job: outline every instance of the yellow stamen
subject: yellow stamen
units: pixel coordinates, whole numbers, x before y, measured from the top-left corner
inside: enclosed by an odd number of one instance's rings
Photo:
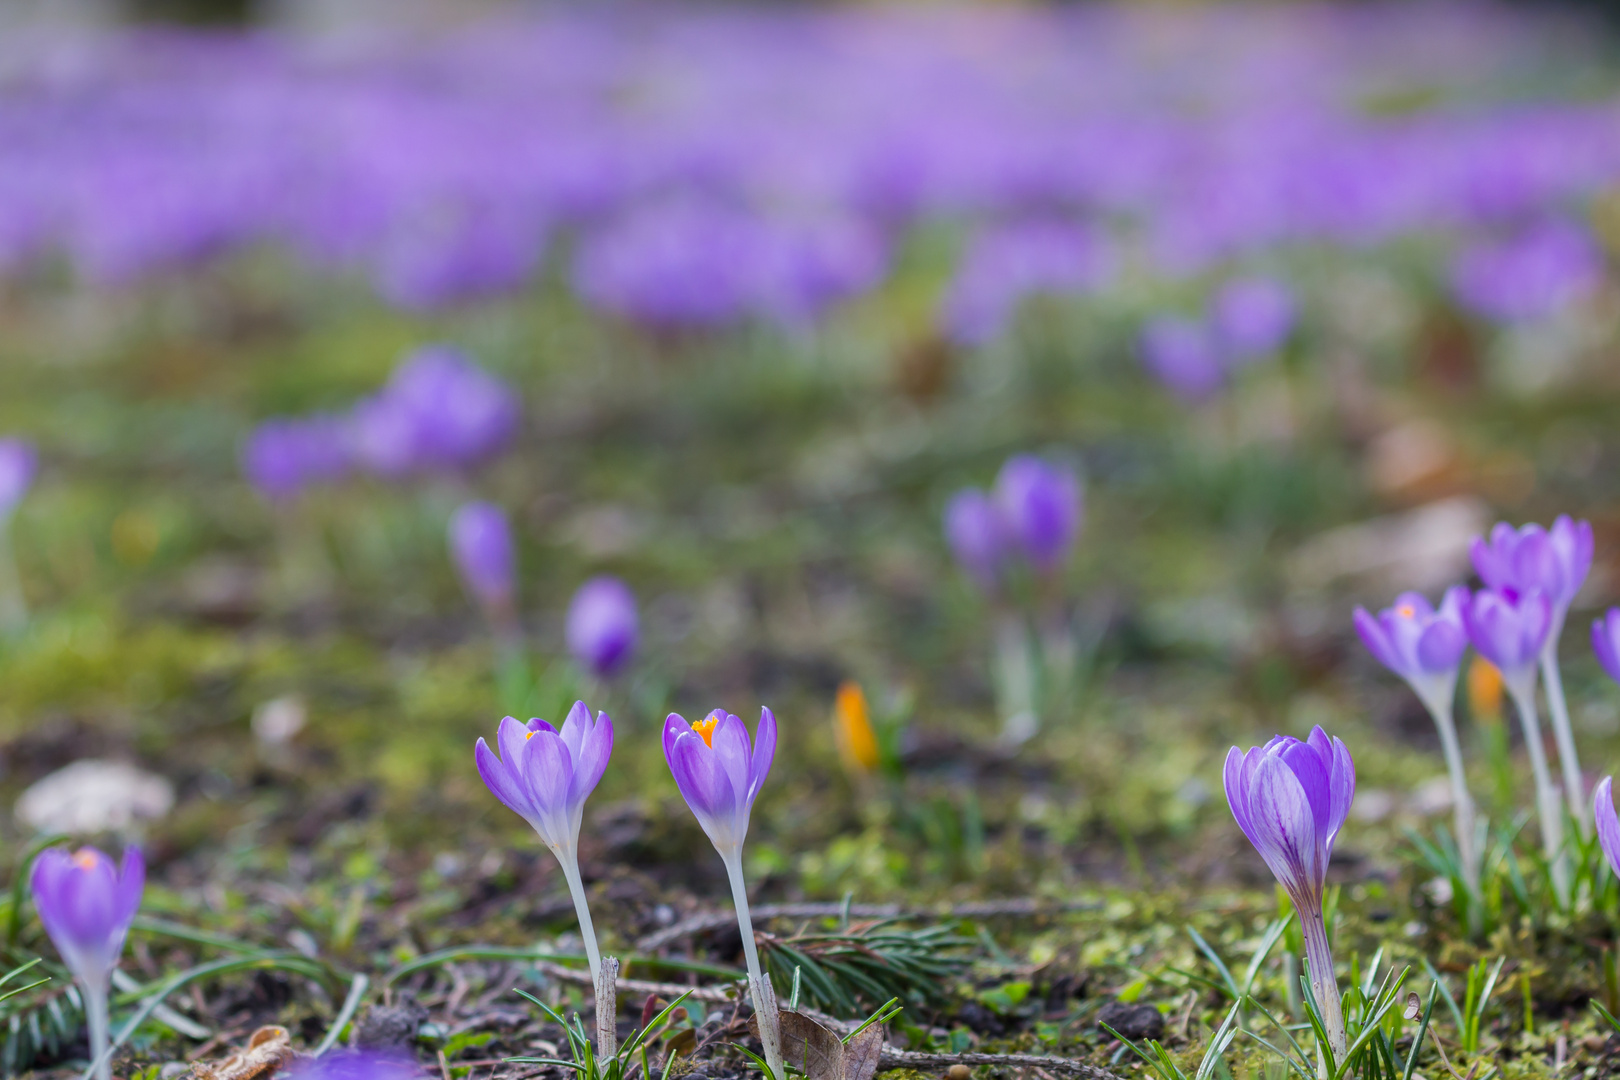
[[[854,682],[845,682],[839,687],[835,700],[834,718],[841,757],[850,771],[863,774],[876,768],[879,764],[880,754],[875,732],[870,722],[868,704],[862,688]]]
[[[1502,711],[1503,681],[1501,672],[1487,660],[1477,655],[1471,661],[1467,674],[1466,685],[1471,714],[1477,720],[1499,720]]]
[[[712,748],[713,733],[719,721],[719,714],[711,714],[692,725],[692,730],[702,737],[706,744]]]
[[[83,870],[91,870],[96,868],[98,864],[95,854],[87,848],[80,850],[73,855],[72,860],[77,867]]]
[[[1409,619],[1414,617],[1416,613],[1413,605],[1405,604],[1396,608],[1396,611],[1399,616]]]
[[[537,730],[531,730],[526,733],[525,737],[525,741],[532,739],[535,735],[539,733]]]

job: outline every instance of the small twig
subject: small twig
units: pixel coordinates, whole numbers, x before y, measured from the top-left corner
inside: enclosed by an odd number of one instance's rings
[[[595,986],[597,1033],[597,1057],[601,1060],[608,1060],[617,1055],[617,977],[619,962],[615,956],[604,956],[596,975]]]
[[[841,903],[802,903],[762,905],[753,909],[753,917],[760,922],[776,918],[815,918],[847,915],[863,918],[980,918],[1004,916],[1025,916],[1097,909],[1098,903],[1085,901],[1050,903],[1029,897],[1001,900],[968,902],[935,909],[923,908],[905,908],[898,904],[852,904],[847,907]],[[652,953],[683,937],[733,925],[736,919],[735,912],[728,910],[723,912],[705,912],[696,914],[639,940],[636,945],[637,952]]]
[[[1119,1076],[1105,1069],[1072,1059],[1029,1054],[996,1054],[982,1053],[940,1054],[896,1050],[885,1047],[881,1053],[879,1069],[908,1067],[923,1070],[940,1070],[956,1064],[975,1066],[980,1065],[1051,1070],[1063,1072],[1088,1080],[1123,1080]]]
[[[698,1000],[720,1003],[728,1003],[736,1000],[737,994],[718,987],[691,987],[679,984],[623,979],[617,979],[616,984],[617,992],[623,993],[661,996],[671,998],[684,994]],[[539,961],[534,965],[544,974],[564,981],[593,986],[595,980],[591,974],[547,961]]]

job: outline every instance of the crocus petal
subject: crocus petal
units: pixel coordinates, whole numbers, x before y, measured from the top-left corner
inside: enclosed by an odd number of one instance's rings
[[[1404,674],[1403,666],[1383,625],[1363,608],[1358,606],[1353,613],[1353,625],[1366,648],[1382,665],[1398,674]]]
[[[1612,871],[1620,876],[1620,819],[1617,815],[1612,796],[1612,777],[1605,777],[1597,786],[1594,792],[1594,819],[1601,848]]]
[[[500,722],[497,733],[497,743],[502,761],[515,777],[523,775],[521,766],[524,748],[530,735],[542,729],[535,728],[533,720],[526,726],[508,715]]]
[[[127,928],[137,912],[143,895],[146,874],[144,856],[138,847],[131,845],[125,849],[121,862],[115,904],[117,921]]]
[[[1311,741],[1293,743],[1282,750],[1279,755],[1283,761],[1295,775],[1310,805],[1316,834],[1324,837],[1331,826],[1331,793],[1330,789],[1331,747],[1314,745],[1318,735],[1325,744],[1327,738],[1318,726],[1312,731]]]
[[[532,822],[536,815],[535,808],[530,805],[525,788],[521,783],[487,745],[481,736],[475,746],[475,761],[481,777],[488,787],[505,806]]]
[[[1237,747],[1232,746],[1226,758],[1223,770],[1223,785],[1230,809],[1241,830],[1252,844],[1256,843],[1249,819],[1248,802],[1248,779],[1252,769],[1249,765],[1248,756]]]
[[[1320,888],[1320,875],[1317,863],[1317,840],[1312,809],[1295,773],[1278,756],[1268,755],[1258,764],[1251,782],[1249,811],[1255,834],[1255,846],[1279,882],[1295,897],[1307,897]]]
[[[749,770],[751,751],[747,730],[740,718],[732,714],[723,713],[711,734],[711,744],[714,758],[729,780],[732,791],[738,796],[740,802],[745,801],[749,786]]]
[[[1355,772],[1353,760],[1344,742],[1337,737],[1332,737],[1332,764],[1330,772],[1331,811],[1330,818],[1331,833],[1323,838],[1324,850],[1330,854],[1334,842],[1347,817],[1353,800],[1355,787]]]
[[[1433,673],[1455,668],[1459,663],[1467,645],[1466,635],[1460,625],[1436,619],[1424,629],[1417,642],[1417,657],[1421,666],[1426,672]]]
[[[583,701],[576,701],[564,721],[559,732],[573,760],[578,761],[585,736],[591,727],[591,712]]]
[[[737,800],[729,779],[710,749],[695,732],[688,732],[676,738],[670,753],[671,769],[681,794],[717,847],[729,846],[739,842],[742,838],[732,835],[736,816]]]
[[[1612,680],[1620,681],[1620,608],[1611,608],[1603,618],[1594,621],[1592,628],[1592,643],[1594,651],[1602,667]]]
[[[762,707],[760,720],[755,734],[753,754],[749,770],[749,782],[746,797],[747,804],[751,807],[773,764],[777,743],[777,722],[773,712],[767,707]]]
[[[582,801],[595,789],[605,771],[612,751],[614,735],[611,717],[604,712],[599,714],[594,725],[584,737],[582,745],[574,760],[575,772],[575,798]]]
[[[679,714],[671,713],[666,718],[662,734],[662,741],[667,761],[673,769],[674,762],[673,748],[680,735],[684,733],[694,733],[689,723],[684,720]]]

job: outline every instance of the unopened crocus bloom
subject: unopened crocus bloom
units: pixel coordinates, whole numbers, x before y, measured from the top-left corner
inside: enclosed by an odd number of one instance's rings
[[[851,681],[840,684],[835,697],[834,716],[838,747],[846,769],[855,775],[866,775],[877,769],[881,760],[879,744],[871,723],[867,699],[860,685]]]
[[[1568,865],[1562,853],[1562,808],[1552,783],[1540,732],[1535,697],[1537,665],[1551,626],[1552,612],[1550,602],[1539,590],[1524,594],[1486,589],[1478,591],[1463,608],[1463,620],[1470,639],[1478,653],[1498,668],[1519,715],[1536,782],[1538,814],[1546,856],[1553,869],[1553,878],[1562,899],[1568,901]]]
[[[569,606],[566,623],[566,637],[569,649],[580,665],[599,678],[610,678],[622,670],[633,657],[639,637],[639,622],[635,595],[624,582],[615,577],[603,575],[589,579],[576,592]]]
[[[1142,329],[1139,341],[1141,359],[1150,373],[1171,393],[1189,403],[1200,403],[1214,397],[1226,382],[1226,369],[1219,349],[1209,328],[1201,322],[1173,316],[1160,316],[1149,321]]]
[[[8,519],[31,485],[37,469],[37,453],[31,444],[21,439],[5,438],[0,440],[0,523]]]
[[[508,716],[501,721],[496,738],[501,753],[498,758],[481,736],[475,745],[475,760],[483,781],[504,804],[526,820],[559,861],[571,892],[593,977],[599,977],[601,961],[579,869],[578,842],[584,803],[603,775],[613,747],[612,719],[605,713],[598,714],[594,723],[584,701],[577,701],[559,731],[542,719],[531,719],[526,725]]]
[[[759,961],[742,870],[742,850],[753,804],[773,763],[777,739],[777,724],[770,708],[763,708],[752,746],[745,726],[738,716],[717,708],[696,724],[690,724],[677,714],[668,715],[663,733],[663,749],[681,794],[723,860],[730,880],[766,1060],[777,1077],[784,1077],[774,993]]]
[[[122,951],[126,935],[140,905],[145,879],[144,861],[138,848],[126,848],[120,867],[96,848],[84,847],[73,853],[53,848],[41,853],[34,865],[30,886],[40,919],[64,962],[83,987],[94,1074],[101,1080],[109,1080],[111,1074],[108,1056],[108,997],[112,975]]]
[[[1593,818],[1601,848],[1612,871],[1620,876],[1620,819],[1617,814],[1612,794],[1612,776],[1605,776],[1596,787],[1593,798]]]
[[[497,623],[509,623],[512,618],[515,583],[513,542],[507,518],[500,506],[486,502],[474,502],[461,506],[451,517],[448,532],[453,561],[465,587]]]
[[[1082,505],[1080,486],[1072,472],[1031,455],[1017,455],[1007,459],[998,475],[991,495],[1008,534],[1026,561],[1040,574],[1052,574],[1059,570],[1071,553],[1081,527]]]
[[[947,542],[957,563],[982,591],[993,594],[998,590],[1009,554],[1009,540],[1005,524],[995,503],[983,490],[969,487],[958,492],[947,502],[944,517],[944,531]]]
[[[1610,678],[1620,682],[1620,608],[1610,608],[1603,618],[1595,620],[1592,625],[1591,639],[1594,652],[1601,666]]]
[[[1311,982],[1334,1053],[1341,1061],[1347,1047],[1343,1016],[1322,909],[1326,873],[1335,841],[1349,811],[1355,788],[1354,764],[1344,742],[1316,727],[1305,742],[1289,736],[1276,736],[1263,746],[1243,751],[1234,745],[1228,753],[1224,770],[1224,785],[1229,805],[1238,824],[1288,894],[1299,916]]]
[[[1357,633],[1377,660],[1407,682],[1427,708],[1440,734],[1452,786],[1458,846],[1470,888],[1478,888],[1479,852],[1475,844],[1475,810],[1469,791],[1454,719],[1453,707],[1460,662],[1469,642],[1462,621],[1462,609],[1469,601],[1469,591],[1458,585],[1448,590],[1437,611],[1421,593],[1409,592],[1398,595],[1395,605],[1372,617],[1364,608],[1356,607],[1353,618]]]
[[[1491,589],[1521,595],[1539,591],[1549,602],[1549,625],[1538,660],[1544,681],[1569,810],[1578,821],[1584,818],[1587,804],[1557,657],[1557,648],[1569,607],[1589,574],[1593,556],[1593,538],[1590,524],[1560,514],[1549,530],[1531,523],[1516,530],[1505,522],[1494,525],[1488,538],[1475,538],[1469,551],[1476,570]]]

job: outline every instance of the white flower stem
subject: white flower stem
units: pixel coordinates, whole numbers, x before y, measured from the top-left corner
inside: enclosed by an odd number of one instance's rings
[[[1311,985],[1336,1062],[1342,1064],[1348,1047],[1341,1002],[1323,916],[1319,904],[1315,910],[1306,910],[1303,905],[1295,904],[1301,918],[1301,930],[1307,958]]]
[[[1573,737],[1569,714],[1556,653],[1557,636],[1550,633],[1547,644],[1542,653],[1540,663],[1552,725],[1556,741],[1566,796],[1573,819],[1584,827],[1589,821],[1590,806],[1586,796]]]
[[[1553,884],[1561,907],[1568,908],[1570,893],[1570,869],[1563,850],[1562,813],[1559,796],[1552,782],[1539,729],[1532,676],[1528,684],[1508,687],[1521,720],[1522,729],[1535,780],[1537,801],[1537,814],[1543,839],[1544,854],[1549,863]]]
[[[730,883],[743,946],[764,1057],[776,1080],[787,1080],[781,1048],[776,999],[768,976],[761,967],[753,932],[748,898],[743,876],[740,851],[722,853]]]
[[[1451,783],[1454,807],[1456,839],[1461,860],[1465,883],[1476,900],[1479,895],[1481,853],[1476,848],[1476,808],[1467,787],[1466,775],[1454,718],[1452,705],[1449,699],[1427,703],[1439,733]]]
[[[597,941],[579,869],[577,852],[553,848],[563,871],[572,896],[594,986],[603,986],[603,969]],[[603,1000],[604,995],[597,994],[596,1004],[598,1032],[616,1030],[616,1000]],[[598,1053],[611,1055],[616,1048],[598,1045]],[[599,1034],[598,1043],[606,1042],[605,1036]]]
[[[88,1073],[97,1080],[111,1080],[109,1037],[109,1015],[108,988],[105,984],[92,986],[90,981],[81,978],[80,982],[84,992],[84,1001],[89,1037],[89,1049],[92,1066]]]

